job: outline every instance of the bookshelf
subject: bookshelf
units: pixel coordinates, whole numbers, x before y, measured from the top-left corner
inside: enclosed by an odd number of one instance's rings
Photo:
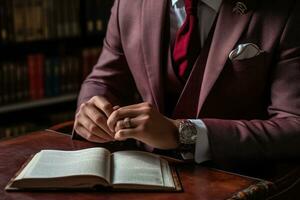
[[[74,93],[74,94],[61,95],[61,96],[46,98],[39,100],[34,101],[24,102],[13,104],[8,104],[10,105],[0,107],[0,114],[4,114],[10,112],[20,111],[22,110],[40,107],[56,104],[67,102],[71,102],[76,100],[77,98],[77,94]]]
[[[73,119],[76,108],[76,99],[82,82],[98,59],[108,20],[113,0],[0,0],[0,115],[0,139],[18,135],[28,131],[44,128],[63,121]]]

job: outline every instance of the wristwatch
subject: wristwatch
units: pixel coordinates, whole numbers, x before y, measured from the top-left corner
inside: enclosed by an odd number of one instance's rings
[[[194,123],[193,123],[189,120],[182,120],[179,124],[179,136],[180,150],[186,151],[190,151],[194,150],[197,139],[197,129]]]

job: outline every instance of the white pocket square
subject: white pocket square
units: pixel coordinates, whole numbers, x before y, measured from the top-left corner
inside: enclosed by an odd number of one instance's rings
[[[242,44],[238,45],[238,47],[230,52],[229,57],[229,59],[233,61],[236,60],[242,60],[251,58],[259,55],[262,51],[256,44],[250,43],[244,43],[246,44]]]

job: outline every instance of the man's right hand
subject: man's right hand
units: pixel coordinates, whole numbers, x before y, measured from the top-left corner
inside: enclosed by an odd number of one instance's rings
[[[115,140],[113,134],[110,130],[107,125],[107,120],[110,115],[114,110],[112,104],[103,97],[101,96],[95,96],[86,102],[81,104],[79,110],[76,115],[75,120],[74,128],[77,133],[81,136],[89,141],[94,142],[103,143]]]

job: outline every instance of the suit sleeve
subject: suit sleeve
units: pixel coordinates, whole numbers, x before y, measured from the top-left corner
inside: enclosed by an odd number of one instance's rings
[[[253,163],[258,163],[264,161],[300,160],[300,41],[299,37],[300,33],[300,15],[296,12],[300,10],[299,2],[295,1],[294,11],[290,14],[281,36],[279,43],[278,58],[274,66],[275,67],[271,82],[270,101],[268,108],[269,120],[233,120],[211,119],[203,119],[204,122],[208,129],[208,134],[210,145],[212,159],[217,163],[224,165],[234,166],[237,162],[246,164]]]
[[[93,71],[86,79],[82,85],[78,100],[78,106],[84,102],[89,100],[92,96],[100,95],[106,97],[112,104],[117,105],[121,105],[125,104],[130,101],[132,97],[135,90],[135,86],[130,72],[128,66],[122,47],[119,29],[118,18],[118,14],[119,0],[116,0],[113,7],[112,6],[111,15],[108,25],[106,36],[103,43],[103,47],[102,52],[98,60],[97,64],[93,67]]]

